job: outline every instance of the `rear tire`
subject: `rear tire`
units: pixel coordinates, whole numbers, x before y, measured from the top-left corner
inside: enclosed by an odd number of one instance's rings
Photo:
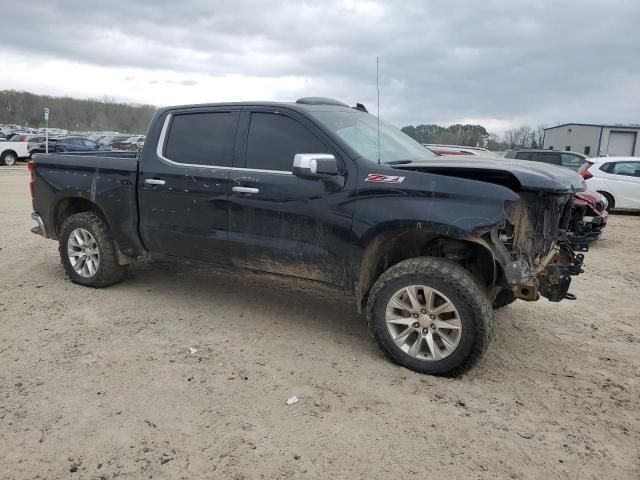
[[[89,287],[100,288],[108,286],[118,282],[123,278],[126,268],[118,264],[117,250],[109,229],[105,221],[94,212],[84,212],[72,215],[65,220],[60,230],[59,241],[59,250],[61,261],[65,272],[72,282]]]
[[[493,310],[485,293],[470,273],[457,264],[440,258],[418,257],[398,263],[381,275],[372,288],[367,302],[367,315],[370,329],[379,346],[392,361],[417,372],[436,375],[456,376],[468,370],[478,362],[488,348],[492,332]],[[412,296],[407,293],[406,300],[401,300],[402,291],[412,290]],[[408,308],[409,301],[412,307]]]
[[[13,166],[15,165],[17,161],[17,157],[15,153],[11,152],[5,152],[0,159],[0,164],[6,166]]]
[[[615,207],[615,201],[612,195],[608,193],[603,191],[599,191],[598,193],[602,194],[607,200],[608,204],[606,210],[609,213],[611,213]]]

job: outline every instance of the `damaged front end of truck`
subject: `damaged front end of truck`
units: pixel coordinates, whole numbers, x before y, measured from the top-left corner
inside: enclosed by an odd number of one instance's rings
[[[567,231],[571,217],[573,203],[572,194],[556,194],[544,192],[519,192],[521,200],[514,202],[505,202],[505,223],[490,229],[487,242],[492,250],[497,263],[502,269],[502,288],[513,292],[515,298],[534,302],[542,296],[553,302],[576,298],[569,291],[572,276],[582,273],[584,255],[575,251],[586,251],[588,246],[571,244],[567,236]]]
[[[555,302],[576,297],[568,292],[572,276],[581,274],[584,256],[581,252],[588,251],[588,244],[569,240],[571,222],[580,212],[574,208],[575,193],[584,191],[585,187],[583,179],[568,169],[546,165],[541,166],[531,162],[477,158],[467,159],[441,157],[432,161],[399,166],[399,169],[435,174],[439,175],[439,183],[447,182],[444,188],[451,190],[458,187],[445,179],[457,178],[499,186],[493,193],[475,183],[464,187],[464,191],[455,195],[474,196],[478,199],[465,210],[465,226],[460,229],[467,232],[463,237],[491,250],[496,270],[490,293],[492,299],[499,295],[531,301],[544,297]],[[484,199],[505,191],[500,189],[508,189],[512,195],[511,199],[500,201],[501,209],[493,202],[486,203]],[[478,227],[472,228],[476,217]],[[483,215],[482,204],[486,207]]]

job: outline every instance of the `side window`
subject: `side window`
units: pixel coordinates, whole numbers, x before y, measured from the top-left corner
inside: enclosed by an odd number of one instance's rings
[[[519,152],[516,154],[516,158],[518,159],[527,160],[531,160],[531,156],[532,156],[531,152]]]
[[[562,165],[562,159],[560,153],[546,153],[536,152],[533,156],[533,160],[550,164],[557,165]]]
[[[575,168],[579,168],[583,164],[585,160],[581,157],[571,154],[562,154],[562,164],[564,167]]]
[[[164,156],[169,159],[179,163],[216,166],[231,166],[235,139],[236,125],[237,116],[232,112],[209,112],[203,113],[176,114],[172,119],[165,147]]]
[[[612,169],[610,173],[617,175],[640,177],[640,162],[615,162]]]
[[[245,167],[255,169],[285,171],[290,172],[293,164],[294,156],[300,153],[329,153],[328,149],[317,137],[298,121],[282,115],[267,113],[253,113],[251,117],[248,136]]]
[[[611,170],[614,164],[612,163],[606,163],[602,165],[601,165],[599,169],[604,172],[609,173],[611,173]]]

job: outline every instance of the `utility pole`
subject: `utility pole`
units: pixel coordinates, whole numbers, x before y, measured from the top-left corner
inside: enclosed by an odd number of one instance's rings
[[[49,154],[48,153],[48,126],[49,112],[49,108],[44,107],[44,111],[45,129],[45,153]]]

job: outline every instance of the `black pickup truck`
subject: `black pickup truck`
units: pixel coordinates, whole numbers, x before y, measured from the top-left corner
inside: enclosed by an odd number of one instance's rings
[[[59,241],[60,258],[70,281],[90,287],[105,287],[122,279],[127,265],[138,259],[157,258],[204,262],[309,280],[311,284],[329,286],[355,299],[358,308],[366,311],[372,334],[391,360],[422,373],[455,375],[471,367],[484,353],[491,337],[493,310],[517,299],[532,301],[543,296],[554,302],[567,298],[571,276],[580,273],[583,255],[575,253],[565,237],[574,193],[585,189],[582,178],[567,169],[515,160],[438,157],[393,127],[368,114],[363,106],[351,107],[335,100],[313,97],[290,103],[236,103],[168,107],[157,111],[150,125],[144,149],[137,155],[126,152],[36,155],[30,165],[35,227],[32,231]]]

